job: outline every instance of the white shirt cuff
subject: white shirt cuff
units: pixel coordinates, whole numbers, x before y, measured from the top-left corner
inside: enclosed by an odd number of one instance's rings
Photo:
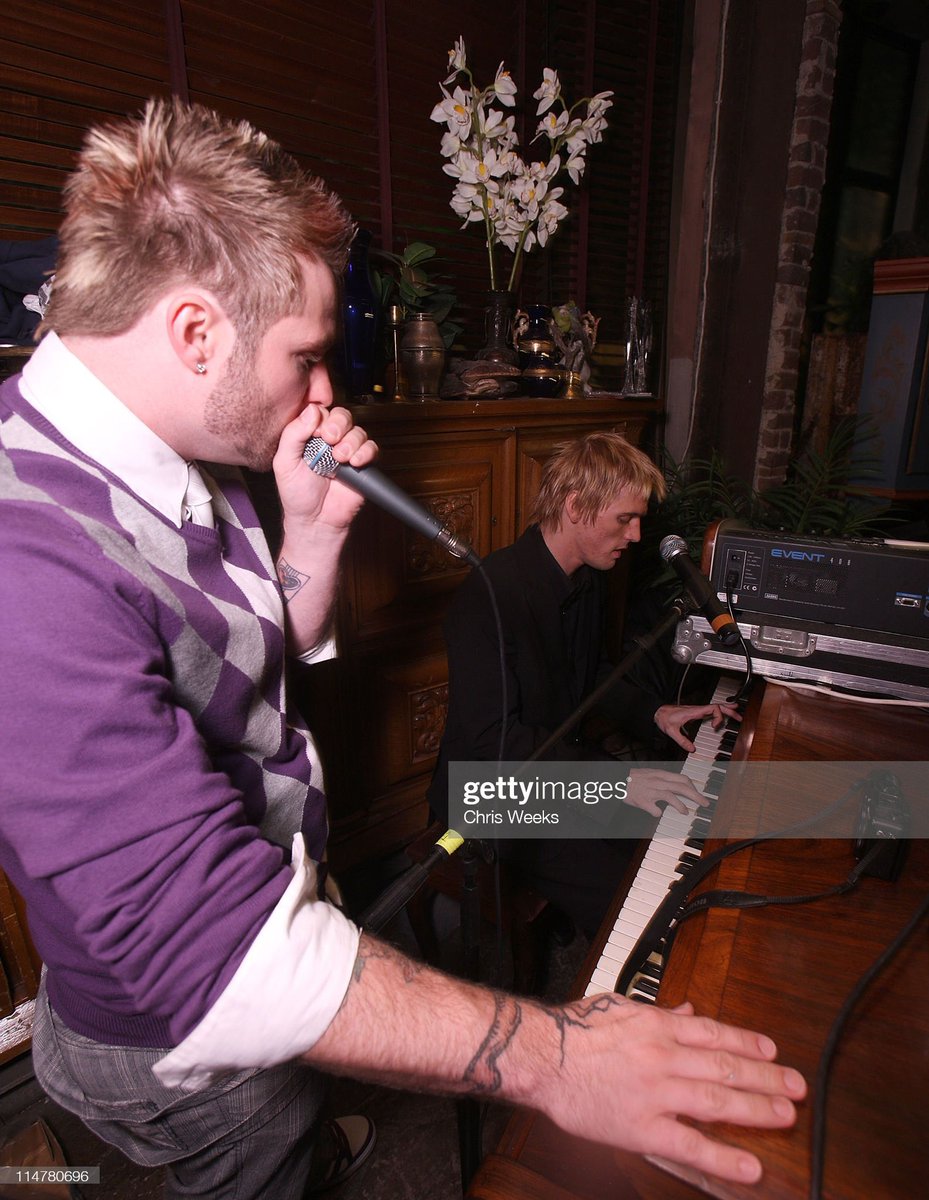
[[[153,1066],[154,1073],[165,1086],[197,1090],[208,1086],[216,1075],[256,1067],[269,1067],[293,1059],[311,1048],[329,1025],[341,1005],[350,982],[361,931],[333,906],[317,899],[316,865],[306,857],[302,834],[296,834],[293,844],[294,877],[219,998],[186,1038]]]
[[[336,658],[338,651],[335,637],[331,635],[313,648],[299,655],[295,656],[298,661],[311,665],[317,662],[326,661]]]

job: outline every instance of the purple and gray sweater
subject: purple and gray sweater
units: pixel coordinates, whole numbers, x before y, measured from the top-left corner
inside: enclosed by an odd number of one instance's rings
[[[23,400],[14,378],[0,387],[0,864],[25,898],[32,937],[46,966],[49,1000],[71,1029],[104,1043],[170,1048],[184,1038],[219,996],[291,878],[282,848],[302,828],[310,857],[320,858],[326,837],[325,799],[311,783],[306,730],[286,714],[281,601],[265,539],[239,472],[213,467],[216,529],[186,523],[180,531],[96,463],[83,456]],[[267,581],[267,606],[254,606],[239,585],[244,573]]]

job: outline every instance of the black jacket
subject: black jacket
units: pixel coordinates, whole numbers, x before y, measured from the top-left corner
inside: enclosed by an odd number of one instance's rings
[[[449,667],[449,697],[447,721],[428,797],[434,813],[443,821],[447,818],[447,768],[449,761],[523,761],[557,729],[612,668],[603,654],[606,574],[583,566],[571,578],[565,575],[545,544],[538,526],[531,526],[515,543],[488,556],[481,569],[474,569],[455,595],[444,625]],[[629,733],[649,739],[655,732],[653,717],[660,701],[622,680],[610,691],[609,702],[597,708]],[[579,744],[576,735],[564,738],[545,757],[559,761],[598,756]],[[503,708],[499,639],[486,579],[492,586],[503,629],[506,694],[505,736],[501,747]]]

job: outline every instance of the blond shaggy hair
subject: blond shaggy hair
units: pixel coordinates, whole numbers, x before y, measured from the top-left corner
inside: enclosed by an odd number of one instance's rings
[[[664,498],[666,487],[661,471],[645,454],[620,435],[612,432],[594,432],[567,443],[559,444],[544,466],[541,484],[534,508],[534,520],[544,527],[560,528],[563,520],[565,503],[573,493],[580,518],[590,524],[615,498],[618,492],[627,488],[639,494],[646,500],[653,496],[660,500]]]
[[[260,334],[275,320],[298,311],[304,299],[300,257],[325,265],[337,278],[344,268],[354,228],[341,202],[319,179],[303,170],[278,144],[246,122],[229,120],[202,106],[155,99],[137,116],[88,130],[76,169],[64,187],[65,216],[59,232],[60,250],[50,303],[43,327],[62,334],[105,336],[129,331],[166,291],[177,285],[202,287],[216,294],[239,333]]]

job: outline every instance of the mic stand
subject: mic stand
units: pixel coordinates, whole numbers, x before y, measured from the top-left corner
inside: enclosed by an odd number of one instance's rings
[[[525,767],[542,757],[577,725],[581,718],[597,704],[634,665],[660,641],[662,637],[684,618],[694,612],[695,608],[686,597],[682,596],[671,602],[671,611],[649,632],[634,638],[635,646],[614,668],[603,682],[580,703],[569,717],[524,761],[523,767],[516,773],[517,777]]]
[[[461,936],[465,976],[475,983],[479,981],[480,906],[478,873],[481,861],[493,861],[487,857],[485,844],[476,839],[464,839],[455,830],[448,830],[437,842],[421,864],[415,864],[389,886],[360,917],[360,925],[376,933],[408,903],[419,890],[438,863],[444,861],[463,846],[462,859],[464,878],[461,905]],[[524,762],[517,775],[557,744],[610,689],[683,618],[695,610],[692,604],[683,596],[672,602],[670,611],[651,631],[634,639],[635,648],[627,654],[608,676],[574,711]],[[481,1104],[470,1096],[457,1100],[460,1164],[463,1194],[467,1190],[482,1158],[481,1133]]]
[[[495,851],[483,841],[467,838],[461,852],[463,875],[463,883],[460,907],[460,929],[464,975],[475,984],[480,981],[480,930],[481,912],[480,905],[479,872],[482,861],[489,863],[494,861]],[[462,1194],[466,1193],[483,1157],[482,1150],[483,1106],[473,1097],[465,1096],[458,1099],[456,1105],[459,1146],[459,1157]]]

